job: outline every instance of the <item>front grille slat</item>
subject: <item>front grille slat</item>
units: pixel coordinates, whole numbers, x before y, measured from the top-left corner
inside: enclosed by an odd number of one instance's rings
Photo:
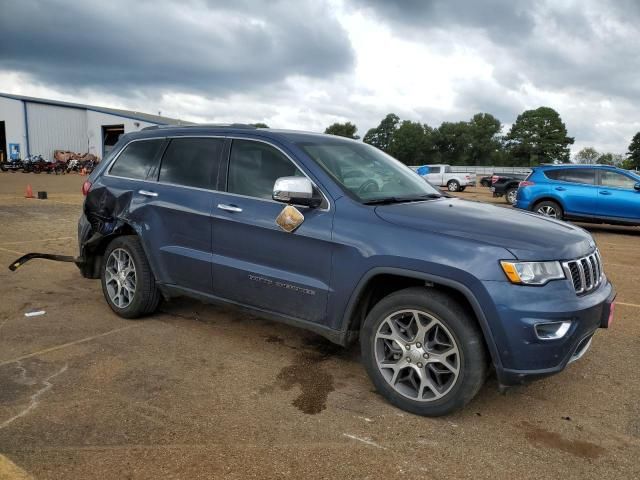
[[[563,267],[572,282],[575,291],[577,295],[583,295],[589,292],[596,290],[604,278],[604,275],[601,258],[598,249],[594,253],[571,261],[563,262]]]

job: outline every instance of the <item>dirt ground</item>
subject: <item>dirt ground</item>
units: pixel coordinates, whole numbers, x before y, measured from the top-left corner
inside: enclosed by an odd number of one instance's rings
[[[616,479],[640,477],[640,292],[640,228],[590,226],[604,257],[606,272],[619,291],[614,328],[598,332],[587,355],[560,374],[501,395],[491,378],[475,400],[463,411],[441,419],[421,418],[396,409],[375,393],[361,365],[357,348],[342,350],[307,332],[187,299],[164,304],[161,311],[149,319],[128,322],[112,313],[103,299],[99,281],[83,279],[73,264],[33,260],[13,274],[3,266],[0,272],[0,479],[15,478],[68,479],[245,478],[388,478],[405,475],[427,479],[454,478],[571,478]],[[81,207],[83,177],[0,173],[0,265],[6,266],[19,255],[32,251],[76,254],[76,223]],[[27,181],[37,190],[48,190],[49,200],[28,200],[22,197]],[[502,202],[491,198],[486,188],[475,188],[459,195],[469,199]],[[25,317],[25,311],[46,310],[43,316]]]

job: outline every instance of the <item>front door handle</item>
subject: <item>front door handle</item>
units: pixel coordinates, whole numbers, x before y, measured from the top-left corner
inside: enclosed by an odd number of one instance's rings
[[[141,195],[149,197],[157,197],[158,195],[158,193],[150,191],[144,190],[140,190],[137,192]]]
[[[243,211],[242,208],[238,207],[234,205],[221,204],[217,204],[217,208],[222,210],[235,213],[239,213]]]
[[[564,187],[556,187],[554,188],[558,191],[564,191],[567,189]]]
[[[599,193],[602,195],[611,195],[611,192],[607,191],[600,191]]]

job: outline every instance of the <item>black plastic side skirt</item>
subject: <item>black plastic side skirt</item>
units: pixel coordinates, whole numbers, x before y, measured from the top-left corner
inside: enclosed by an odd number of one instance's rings
[[[36,258],[65,262],[74,263],[79,266],[84,263],[84,259],[80,257],[42,253],[29,253],[15,260],[8,268],[12,271],[16,271],[20,267],[29,261]]]

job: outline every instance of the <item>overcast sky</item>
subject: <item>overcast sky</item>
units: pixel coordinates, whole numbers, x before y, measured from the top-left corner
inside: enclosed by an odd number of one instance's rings
[[[523,110],[544,105],[557,109],[576,142],[573,152],[585,146],[624,154],[634,133],[640,130],[640,0],[598,1],[430,0],[312,0],[308,1],[122,0],[0,0],[0,91],[142,111],[199,122],[264,122],[273,127],[321,131],[335,121],[353,121],[362,135],[388,112],[437,127],[442,121],[466,120],[479,111],[493,113],[508,127]]]

